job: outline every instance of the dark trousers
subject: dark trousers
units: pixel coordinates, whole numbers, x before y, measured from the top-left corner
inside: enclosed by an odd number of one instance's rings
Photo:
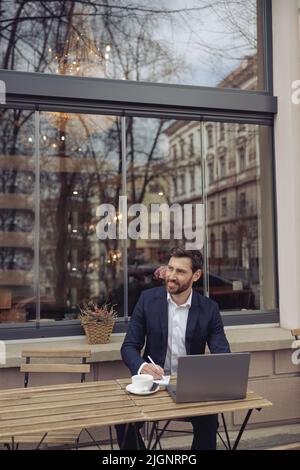
[[[186,418],[185,420],[191,422],[193,429],[193,440],[191,450],[216,450],[216,438],[218,426],[218,415],[209,415],[203,416]],[[140,434],[139,430],[143,425],[145,423],[135,423],[135,425],[129,424],[127,433],[125,439],[124,438],[126,425],[116,425],[117,438],[120,449],[125,450],[138,450],[136,449],[144,450],[145,446],[144,442]],[[137,445],[137,438],[139,444]]]

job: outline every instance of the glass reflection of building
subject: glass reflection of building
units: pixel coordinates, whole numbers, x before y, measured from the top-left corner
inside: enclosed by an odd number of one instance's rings
[[[115,118],[61,113],[42,113],[40,125],[40,223],[39,283],[41,299],[41,318],[61,320],[77,317],[78,305],[86,299],[94,298],[98,301],[103,302],[110,299],[112,284],[117,288],[121,278],[122,259],[118,240],[105,240],[100,242],[96,236],[97,208],[101,203],[111,203],[115,206],[120,191],[119,158],[117,147],[111,146],[111,140],[118,132]],[[7,136],[6,145],[8,149],[0,158],[1,170],[1,257],[0,277],[1,281],[1,296],[8,310],[0,316],[2,321],[22,321],[35,319],[34,265],[34,182],[35,178],[34,141],[32,136],[33,114],[28,111],[20,115],[28,119],[28,125],[22,127],[16,138]],[[3,116],[6,120],[11,119],[12,130],[16,124],[14,114],[3,111]],[[10,148],[14,148],[14,155],[10,155]],[[82,135],[88,129],[89,135]]]
[[[71,102],[40,100],[39,122],[40,130],[40,221],[34,219],[37,213],[36,172],[37,146],[33,111],[19,110],[2,110],[1,193],[1,298],[13,307],[23,301],[32,302],[27,320],[35,317],[37,269],[39,273],[42,318],[70,319],[86,296],[117,303],[122,314],[126,285],[123,269],[124,247],[118,240],[96,240],[95,228],[98,221],[95,212],[100,203],[110,203],[117,207],[122,188],[122,156],[121,127],[115,116],[110,120],[100,115],[102,105],[106,114],[124,114],[127,152],[126,186],[129,204],[142,203],[149,208],[151,204],[197,202],[207,192],[209,271],[230,280],[248,277],[255,295],[255,308],[275,308],[273,290],[269,302],[265,303],[265,292],[256,291],[265,262],[259,262],[263,249],[259,231],[261,222],[260,199],[261,168],[260,163],[262,126],[250,124],[206,121],[200,126],[190,103],[187,113],[189,121],[174,121],[172,98],[166,106],[163,126],[158,101],[149,113],[142,98],[136,103],[139,111],[135,117],[134,109],[127,115],[128,95],[118,108],[112,95],[108,101],[95,95],[94,119],[86,109],[79,115],[82,96],[73,97]],[[156,84],[164,83],[166,92],[170,91],[170,84],[217,87],[221,89],[236,88],[243,90],[269,90],[264,68],[263,20],[266,9],[265,2],[253,0],[245,5],[226,2],[213,6],[191,0],[181,12],[172,11],[163,0],[154,2],[160,9],[161,16],[152,11],[128,14],[129,3],[125,0],[116,6],[86,4],[84,13],[77,2],[60,2],[58,11],[41,21],[46,6],[42,3],[35,2],[14,8],[18,2],[10,2],[4,14],[10,36],[0,32],[2,69],[46,73],[49,80],[58,78],[71,85],[83,77],[110,78],[114,87],[117,83],[114,79]],[[129,299],[133,301],[144,287],[153,285],[153,269],[166,261],[166,253],[173,240],[156,239],[127,241]],[[202,161],[206,161],[206,186],[202,187]],[[269,268],[268,285],[274,284],[274,272]],[[207,36],[201,25],[211,25],[211,35]],[[61,109],[71,104],[70,119]],[[238,302],[237,309],[250,307],[246,302]],[[270,144],[265,148],[266,159],[270,157]],[[39,239],[40,253],[37,261],[37,235]],[[231,112],[228,108],[224,116],[224,122]],[[98,131],[105,121],[111,124]],[[133,95],[141,88],[136,83]],[[187,6],[195,6],[192,14]],[[203,111],[198,102],[199,115]],[[45,112],[49,103],[51,112]],[[34,228],[40,224],[40,233]],[[157,139],[154,129],[157,124]]]
[[[113,119],[101,118],[107,138],[106,143],[99,132],[93,131],[97,121],[90,116],[81,116],[76,123],[76,116],[63,113],[44,113],[41,125],[41,217],[42,227],[41,236],[40,270],[42,305],[41,311],[43,317],[43,302],[55,305],[57,318],[72,318],[78,304],[86,298],[94,297],[102,301],[110,299],[112,285],[122,287],[122,266],[121,247],[118,240],[107,240],[100,243],[96,238],[96,206],[102,203],[111,203],[117,208],[121,185],[119,170],[120,156],[117,149],[111,150],[110,134],[117,133]],[[206,184],[208,215],[208,239],[210,271],[226,278],[248,280],[252,286],[259,283],[259,264],[257,220],[259,207],[257,188],[259,184],[258,127],[254,125],[210,122],[204,125],[204,141],[201,149],[201,130],[198,122],[174,121],[171,125],[166,122],[163,134],[167,139],[169,150],[167,159],[164,150],[157,150],[161,154],[151,167],[146,186],[145,173],[147,166],[138,151],[134,167],[128,167],[128,204],[140,202],[150,209],[151,204],[196,203],[202,202],[202,161],[206,161]],[[128,241],[129,257],[129,283],[142,279],[151,286],[152,275],[142,273],[143,268],[154,268],[165,262],[165,255],[171,244],[170,240],[151,239],[150,234],[147,240]],[[223,80],[222,86],[234,87],[236,79],[238,87],[255,88],[255,80],[253,59],[247,58],[239,68]],[[24,191],[25,181],[34,180],[34,164],[31,160],[31,167],[26,168],[26,176],[18,171],[18,176],[22,181],[19,191]],[[21,241],[21,235],[17,235],[14,250],[19,249],[19,256],[28,267],[28,254]],[[12,272],[2,274],[2,285],[9,285],[7,276],[12,276]],[[144,184],[144,197],[138,200],[138,194]],[[25,275],[32,285],[32,270]],[[112,297],[120,303],[120,295],[115,293]],[[85,126],[90,128],[89,134],[84,134]],[[29,258],[33,266],[33,251]],[[22,281],[17,290],[23,291]],[[25,214],[18,213],[24,222]],[[132,183],[135,187],[134,197],[132,193]],[[33,240],[33,232],[29,232],[29,237]],[[16,169],[19,163],[14,156]]]
[[[253,294],[242,301],[240,307],[249,308],[260,308],[260,277],[259,268],[261,253],[259,253],[260,186],[262,182],[260,178],[260,162],[259,147],[260,129],[257,125],[222,122],[203,122],[203,145],[201,149],[200,124],[181,121],[173,124],[165,131],[169,140],[169,162],[175,169],[169,177],[171,203],[194,204],[203,202],[201,166],[205,161],[205,189],[207,208],[207,231],[209,266],[209,273],[233,281],[233,290],[245,290],[244,285],[252,288]],[[256,89],[254,58],[247,58],[242,62],[241,66],[222,81],[222,86],[235,88]],[[180,153],[180,164],[176,159]]]

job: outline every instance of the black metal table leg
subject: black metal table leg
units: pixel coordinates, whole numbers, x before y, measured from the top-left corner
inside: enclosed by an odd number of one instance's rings
[[[162,429],[160,433],[156,437],[156,439],[153,446],[152,445],[152,450],[156,449],[157,444],[160,442],[160,438],[161,439],[171,420],[168,420]]]
[[[36,450],[39,450],[39,448],[42,444],[44,440],[48,434],[48,432],[46,432],[41,439],[36,447]]]
[[[232,450],[231,444],[229,436],[227,427],[224,415],[222,412],[221,415],[223,423],[225,433],[227,442],[227,446],[225,446],[227,450]]]
[[[152,438],[153,440],[154,431],[156,426],[156,422],[153,422],[152,425],[149,436],[148,441],[147,448],[148,450],[151,448]]]
[[[126,423],[123,437],[123,441],[122,441],[120,450],[123,450],[124,448],[124,447],[126,440],[128,430],[129,424],[130,423]]]
[[[135,435],[136,440],[137,450],[141,450],[140,448],[139,435],[139,431],[137,427],[137,423],[133,423]]]
[[[236,450],[237,448],[243,433],[248,422],[253,411],[253,409],[249,409],[251,410],[248,410],[247,414],[243,422],[237,437],[232,447],[232,450]],[[259,410],[260,412],[260,409]]]
[[[113,443],[112,427],[110,426],[109,425],[109,430],[110,442],[111,450],[114,450]]]

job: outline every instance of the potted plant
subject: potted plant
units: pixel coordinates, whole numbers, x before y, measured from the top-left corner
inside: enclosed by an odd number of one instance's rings
[[[112,332],[115,321],[118,315],[114,307],[106,303],[100,307],[92,301],[88,301],[90,302],[83,304],[83,306],[80,310],[79,318],[84,330],[89,344],[99,344],[108,343]]]

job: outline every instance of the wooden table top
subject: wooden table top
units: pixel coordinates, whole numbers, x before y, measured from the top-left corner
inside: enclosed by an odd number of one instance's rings
[[[131,398],[121,387],[116,380],[95,382],[77,383],[49,386],[12,389],[0,391],[0,437],[7,437],[48,432],[62,430],[79,430],[90,427],[144,421],[144,416]]]
[[[237,411],[262,408],[272,406],[272,403],[268,400],[263,398],[253,391],[248,390],[246,398],[241,400],[232,400],[208,402],[176,403],[174,401],[164,387],[161,387],[159,391],[153,394],[144,396],[131,395],[131,398],[143,413],[145,421],[149,421],[166,420],[174,418],[180,418],[213,414]],[[123,389],[131,380],[121,378],[118,382]],[[176,383],[173,378],[170,383]]]
[[[49,432],[53,431],[74,430],[96,426],[105,426],[135,422],[164,420],[178,418],[268,407],[273,404],[250,390],[244,400],[236,400],[220,402],[183,403],[179,404],[175,403],[163,386],[157,393],[146,396],[138,396],[129,393],[124,389],[131,379],[119,379],[117,380],[67,384],[38,387],[20,388],[0,391],[0,438]]]

